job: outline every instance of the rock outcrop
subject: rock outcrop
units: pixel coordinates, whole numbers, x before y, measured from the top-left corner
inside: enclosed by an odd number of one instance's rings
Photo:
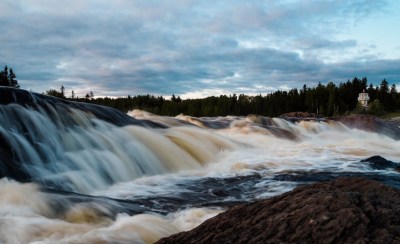
[[[366,163],[373,169],[379,170],[392,169],[398,172],[400,172],[400,167],[399,163],[396,163],[388,160],[378,155],[377,155],[361,160],[360,163]]]
[[[400,141],[400,128],[394,123],[389,121],[385,121],[377,117],[370,115],[354,114],[347,116],[329,118],[331,119],[340,122],[348,127],[358,129],[379,133],[393,138]]]
[[[70,118],[71,111],[75,109],[76,110],[88,113],[99,119],[118,126],[135,125],[150,127],[155,127],[159,128],[164,126],[154,122],[146,120],[138,120],[116,109],[110,107],[87,103],[76,102],[45,95],[31,92],[21,89],[6,87],[0,87],[0,105],[5,105],[14,104],[37,111],[56,120],[60,120],[67,125],[74,123],[74,119]],[[0,112],[2,112],[1,107]]]
[[[290,112],[279,116],[279,117],[284,118],[323,118],[319,115],[314,113],[304,112]]]
[[[319,115],[314,113],[304,112],[289,112],[291,113],[286,113],[279,116],[279,118],[285,119],[285,120],[293,122],[304,121],[321,121],[325,120],[324,118]]]
[[[104,121],[115,126],[138,125],[136,126],[164,128],[164,126],[152,121],[136,119],[114,108],[92,104],[71,101],[35,93],[20,89],[5,87],[0,87],[0,178],[7,177],[23,182],[31,180],[32,175],[27,166],[34,161],[36,162],[47,163],[47,147],[54,148],[54,151],[61,150],[50,137],[56,135],[50,135],[51,128],[57,128],[58,131],[66,131],[77,126],[84,128],[88,125],[95,127],[99,125],[98,121]],[[49,130],[47,132],[44,126],[48,126]]]
[[[376,181],[359,178],[340,178],[336,180],[301,186],[288,193],[269,199],[234,207],[227,211],[215,217],[208,220],[193,230],[176,234],[158,241],[157,243],[370,243],[400,243],[400,192]]]

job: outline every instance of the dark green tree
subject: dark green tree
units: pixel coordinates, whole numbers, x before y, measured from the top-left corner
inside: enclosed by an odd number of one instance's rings
[[[7,86],[11,85],[9,84],[8,75],[9,77],[8,71],[8,67],[6,66],[5,65],[4,70],[3,69],[0,73],[0,86]]]
[[[3,70],[3,71],[0,72],[0,86],[7,86],[9,87],[20,88],[20,84],[19,86],[17,79],[16,81],[16,75],[11,67],[10,70],[7,65],[6,65]]]
[[[182,100],[173,94],[171,99],[148,95],[129,96],[124,98],[95,98],[91,96],[92,92],[87,94],[87,101],[83,98],[74,100],[81,100],[87,102],[110,106],[121,110],[125,112],[135,109],[140,109],[156,114],[174,116],[182,113],[191,116],[216,116],[257,114],[267,116],[278,116],[286,112],[301,111],[306,111],[320,114],[324,116],[340,115],[352,112],[370,113],[380,115],[385,111],[400,110],[400,95],[397,91],[395,85],[384,84],[374,87],[372,83],[367,87],[367,78],[360,79],[356,77],[346,82],[336,85],[333,81],[325,85],[321,83],[314,87],[308,87],[304,85],[301,90],[293,89],[286,91],[277,90],[279,91],[272,92],[265,96],[260,95],[254,96],[248,96],[241,93],[238,97],[236,94],[230,95],[213,96],[200,99],[188,99]],[[360,106],[357,100],[358,94],[366,89],[370,97],[371,112]],[[383,103],[380,97],[384,93],[392,102]]]
[[[16,75],[13,70],[14,69],[10,68],[8,76],[9,86],[16,88],[20,88],[20,84],[19,86],[17,79],[16,81]]]
[[[45,93],[46,95],[60,98],[65,98],[62,93],[54,89],[49,89],[51,90],[47,90]]]
[[[60,87],[60,92],[62,97],[65,98],[65,89],[63,85]]]

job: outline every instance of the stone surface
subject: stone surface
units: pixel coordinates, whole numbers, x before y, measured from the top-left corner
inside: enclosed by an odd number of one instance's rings
[[[389,121],[385,121],[377,117],[370,115],[355,114],[347,116],[329,118],[342,123],[348,127],[367,131],[384,134],[385,135],[397,140],[400,140],[400,128],[396,124]]]
[[[198,227],[190,231],[180,233],[161,239],[156,243],[400,243],[400,192],[381,183],[363,178],[340,178],[333,181],[316,183],[311,185],[301,186],[288,193],[269,199],[234,207],[227,211],[215,217],[208,220]]]
[[[291,113],[286,113],[280,116],[282,118],[313,118],[321,118],[321,116],[317,114],[313,113],[305,112],[289,112]]]
[[[135,125],[160,128],[161,127],[165,127],[155,122],[144,120],[138,120],[116,109],[110,107],[87,103],[77,102],[67,100],[41,94],[31,92],[21,89],[6,87],[0,87],[0,105],[18,104],[23,107],[38,111],[56,120],[73,123],[73,119],[70,118],[70,114],[73,109],[92,114],[96,118],[118,126]]]
[[[379,170],[392,169],[399,171],[400,169],[399,164],[388,160],[378,155],[376,155],[360,161],[362,163],[366,163],[373,169]]]

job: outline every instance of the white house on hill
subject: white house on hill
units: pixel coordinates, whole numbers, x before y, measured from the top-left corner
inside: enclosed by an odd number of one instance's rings
[[[367,106],[368,108],[368,103],[370,99],[369,96],[369,95],[364,89],[362,93],[359,93],[358,100],[361,104],[362,106],[366,108]]]

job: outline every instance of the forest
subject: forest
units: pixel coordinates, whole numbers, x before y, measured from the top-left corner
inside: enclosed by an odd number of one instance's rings
[[[116,108],[125,112],[135,109],[141,109],[155,114],[171,116],[182,114],[199,117],[204,116],[216,116],[256,114],[274,117],[289,112],[298,111],[302,111],[314,113],[324,116],[334,116],[352,113],[365,113],[377,115],[381,115],[387,112],[393,112],[400,109],[400,93],[397,92],[395,84],[390,85],[386,79],[382,80],[379,86],[368,85],[367,77],[360,79],[356,77],[338,85],[332,82],[325,85],[320,83],[315,87],[308,87],[305,85],[300,89],[295,88],[288,91],[283,91],[279,90],[266,95],[249,96],[244,94],[239,94],[214,96],[198,99],[182,99],[173,95],[171,99],[166,99],[162,96],[144,95],[132,96],[117,98],[91,98],[88,96],[79,99],[75,98],[72,100],[86,102],[109,106]],[[361,107],[357,100],[358,94],[364,90],[369,93],[370,101],[368,111]]]
[[[376,115],[380,116],[388,112],[400,111],[400,94],[397,90],[395,84],[390,85],[386,79],[382,80],[379,86],[374,87],[371,82],[368,86],[368,81],[366,77],[360,79],[356,77],[351,80],[337,84],[330,82],[325,85],[321,83],[314,87],[308,87],[305,85],[300,89],[295,88],[288,90],[279,90],[263,96],[261,95],[251,96],[243,94],[212,96],[206,98],[192,99],[182,99],[178,96],[172,95],[171,99],[167,99],[162,96],[146,95],[129,96],[116,98],[100,97],[96,98],[91,90],[84,98],[75,97],[74,90],[70,97],[65,96],[65,86],[61,86],[60,91],[52,89],[46,91],[45,94],[48,95],[81,102],[92,103],[112,107],[126,112],[135,109],[139,109],[160,115],[175,116],[179,114],[183,114],[197,117],[206,116],[212,117],[217,116],[237,115],[242,116],[250,114],[257,114],[266,116],[275,117],[289,112],[300,111],[314,113],[323,116],[335,116],[353,113],[363,113]],[[5,66],[0,73],[0,86],[20,87],[16,79],[16,75],[12,69]],[[368,92],[370,99],[369,108],[365,109],[357,102],[358,94],[363,91]]]

